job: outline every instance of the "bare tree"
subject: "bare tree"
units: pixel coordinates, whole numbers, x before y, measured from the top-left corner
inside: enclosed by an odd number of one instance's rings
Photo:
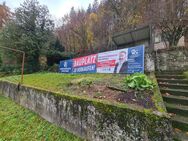
[[[147,0],[108,0],[109,6],[110,4],[110,8],[109,10],[113,11],[114,15],[114,25],[115,23],[114,30],[115,32],[124,31],[128,30],[133,29],[139,26],[144,25],[146,21],[144,19],[147,3]]]
[[[155,27],[161,31],[162,37],[166,43],[167,44],[169,44],[169,47],[173,46],[177,46],[179,39],[183,36],[188,32],[188,1],[186,0],[154,0],[150,2],[148,6],[148,10],[149,16],[148,14],[148,19],[150,22],[151,23],[155,25]]]

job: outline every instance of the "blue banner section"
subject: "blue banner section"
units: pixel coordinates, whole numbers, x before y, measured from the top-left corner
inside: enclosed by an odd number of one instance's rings
[[[73,60],[64,60],[66,61],[61,61],[60,64],[60,68],[59,68],[61,73],[72,73]]]
[[[141,72],[139,73],[144,73],[144,46],[142,45],[143,46],[131,47],[133,48],[128,48],[128,68],[127,72],[128,74],[132,73]]]
[[[96,73],[96,64],[91,64],[93,65],[84,66],[73,68],[73,73]]]

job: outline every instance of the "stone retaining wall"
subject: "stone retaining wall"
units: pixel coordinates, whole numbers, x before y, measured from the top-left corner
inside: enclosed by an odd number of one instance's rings
[[[169,50],[158,50],[156,53],[156,70],[161,71],[181,71],[188,70],[188,48],[182,47],[178,47],[176,48],[172,48]]]
[[[50,122],[62,127],[71,132],[85,139],[92,141],[168,141],[172,140],[172,130],[171,123],[169,119],[166,115],[159,113],[158,114],[143,110],[143,109],[138,107],[132,108],[125,105],[119,104],[113,104],[103,101],[91,100],[73,96],[59,94],[37,89],[24,86],[17,87],[17,85],[8,82],[4,82],[0,81],[0,91],[4,96],[9,97],[21,105],[35,112],[42,117]]]

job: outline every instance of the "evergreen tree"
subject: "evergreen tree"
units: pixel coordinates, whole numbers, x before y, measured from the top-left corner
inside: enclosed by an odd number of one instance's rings
[[[51,37],[54,26],[53,22],[50,18],[49,12],[47,7],[45,6],[40,5],[38,1],[36,0],[26,0],[20,7],[16,9],[14,19],[4,28],[3,32],[2,41],[0,42],[4,43],[4,45],[25,51],[26,53],[26,66],[28,70],[32,72],[34,71],[38,71],[40,67],[39,66],[39,57],[42,49],[47,47],[46,46],[46,41],[47,43],[50,37]]]

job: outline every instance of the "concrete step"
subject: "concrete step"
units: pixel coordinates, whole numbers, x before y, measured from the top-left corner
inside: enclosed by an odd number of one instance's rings
[[[173,113],[177,115],[184,116],[188,118],[188,106],[186,106],[178,104],[173,104],[165,103],[167,110],[169,113]]]
[[[163,95],[163,100],[168,103],[176,104],[180,104],[183,105],[188,106],[188,97],[180,96],[171,95],[167,95],[163,94],[162,97]]]
[[[172,117],[172,126],[175,128],[177,128],[183,131],[188,132],[188,118],[187,117],[179,116],[175,115],[177,116]]]
[[[177,137],[176,140],[179,141],[188,141],[188,81],[185,77],[182,72],[157,72],[156,75],[157,79],[163,98],[163,99],[165,102],[166,108],[169,113],[174,113],[171,115],[175,115],[172,118],[172,124],[174,128],[175,129],[180,130],[178,131],[180,132],[176,133]],[[181,132],[184,131],[186,132]]]
[[[183,96],[188,97],[188,91],[183,89],[172,89],[166,88],[162,88],[160,89],[162,94],[168,94],[178,96]]]
[[[185,79],[185,76],[183,75],[177,75],[163,74],[159,74],[155,76],[158,78],[162,78],[171,79]]]
[[[160,74],[167,75],[171,74],[172,75],[182,75],[184,73],[180,71],[160,71],[162,72],[157,72],[154,74]]]
[[[188,84],[188,80],[184,79],[167,79],[163,78],[159,78],[157,79],[159,83],[162,82],[170,83],[177,84]]]
[[[184,132],[177,128],[174,129],[175,136],[174,137],[174,141],[188,141],[188,133],[186,132]]]
[[[165,83],[158,83],[159,85],[159,87],[164,88],[178,89],[181,89],[188,90],[188,84],[177,84],[169,83],[163,82]]]

